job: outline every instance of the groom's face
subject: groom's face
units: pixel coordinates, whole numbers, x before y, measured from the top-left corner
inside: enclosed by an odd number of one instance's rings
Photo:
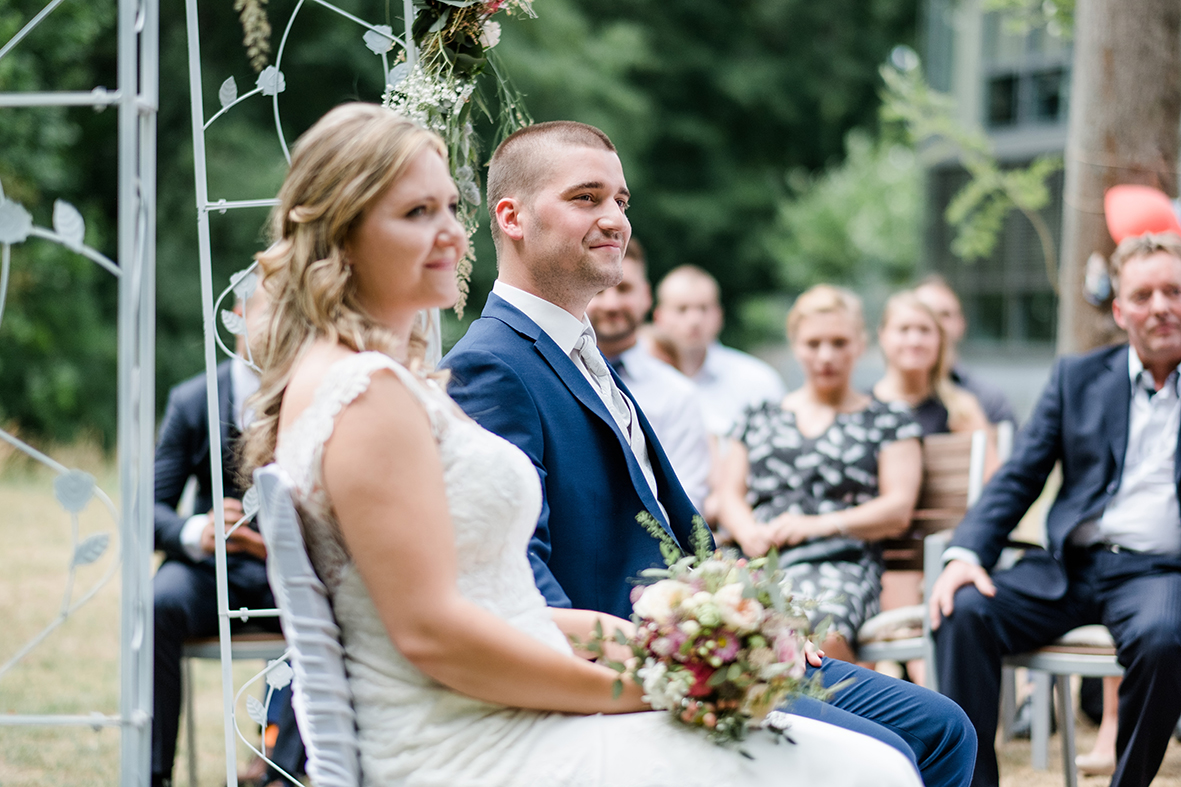
[[[555,286],[567,289],[573,287],[593,293],[618,284],[622,275],[622,256],[631,235],[631,226],[626,216],[629,194],[619,158],[614,152],[603,149],[577,146],[555,146],[546,151],[549,161],[548,170],[522,214],[524,256],[536,279],[549,281]]]

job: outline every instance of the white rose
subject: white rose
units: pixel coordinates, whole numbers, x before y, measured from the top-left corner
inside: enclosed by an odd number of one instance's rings
[[[497,22],[489,21],[484,24],[483,30],[480,36],[480,42],[484,49],[489,49],[494,47],[499,42],[501,35],[501,25]]]
[[[688,595],[688,586],[673,580],[662,580],[644,589],[643,593],[634,605],[634,612],[642,618],[654,621],[659,624],[664,624],[670,622],[677,608]]]
[[[743,586],[738,584],[730,584],[722,587],[713,595],[724,623],[739,633],[745,633],[756,630],[763,617],[764,608],[757,600],[743,597]]]

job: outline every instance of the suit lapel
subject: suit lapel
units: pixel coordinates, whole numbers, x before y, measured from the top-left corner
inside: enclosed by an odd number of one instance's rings
[[[605,404],[573,362],[540,327],[520,311],[492,292],[481,315],[501,320],[518,332],[532,340],[535,350],[546,362],[579,403],[591,412],[613,432],[626,460],[630,478],[636,491],[648,512],[675,538],[641,469],[629,442]],[[608,364],[608,369],[623,392],[630,399],[638,414],[639,407]],[[654,438],[650,428],[644,428],[645,438],[650,443]],[[642,416],[639,422],[644,425]]]
[[[1108,371],[1097,387],[1096,402],[1112,402],[1115,406],[1111,408],[1110,415],[1106,420],[1107,439],[1115,464],[1115,479],[1122,478],[1124,460],[1127,448],[1131,395],[1131,387],[1128,371],[1128,355],[1130,348],[1125,347],[1124,351],[1115,353],[1110,359]]]

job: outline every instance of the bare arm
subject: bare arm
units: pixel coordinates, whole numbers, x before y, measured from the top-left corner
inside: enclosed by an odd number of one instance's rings
[[[425,412],[407,389],[389,373],[377,373],[368,390],[344,410],[324,451],[324,477],[345,541],[391,639],[400,652],[426,674],[457,691],[487,701],[520,707],[579,713],[624,712],[645,709],[639,687],[627,681],[619,699],[611,699],[616,672],[559,652],[516,630],[496,616],[465,599],[458,591],[455,540],[446,500],[442,466]]]
[[[918,439],[906,439],[893,442],[882,448],[878,460],[879,496],[857,506],[837,512],[811,516],[791,514],[782,514],[771,522],[776,532],[776,540],[780,545],[793,546],[811,538],[846,535],[855,538],[870,541],[897,536],[905,532],[909,526],[917,500],[922,478],[922,462],[921,449]]]
[[[714,496],[719,523],[729,532],[745,554],[751,557],[759,557],[765,554],[773,544],[773,532],[771,527],[755,520],[752,509],[746,500],[749,465],[747,447],[739,441],[731,441],[728,450],[720,464],[717,486]]]
[[[550,608],[552,617],[556,624],[568,637],[572,636],[584,643],[589,641],[594,634],[596,621],[601,625],[603,634],[606,640],[606,656],[617,661],[627,661],[633,655],[629,648],[620,645],[614,641],[615,632],[620,631],[630,639],[635,633],[635,626],[631,621],[593,610],[561,608]],[[582,658],[593,659],[594,655],[587,650],[576,651]]]

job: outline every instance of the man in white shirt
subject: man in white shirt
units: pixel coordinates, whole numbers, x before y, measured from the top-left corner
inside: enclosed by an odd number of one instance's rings
[[[691,265],[682,265],[669,272],[657,287],[657,303],[653,316],[654,325],[661,336],[669,341],[675,350],[674,365],[698,387],[705,414],[707,430],[714,436],[726,436],[746,408],[767,401],[779,402],[786,394],[782,378],[771,366],[747,354],[721,345],[717,340],[724,323],[717,281],[706,271]]]
[[[654,358],[639,346],[637,330],[652,306],[652,294],[646,275],[646,261],[640,243],[632,237],[623,256],[623,278],[618,284],[603,291],[590,300],[586,312],[595,331],[599,348],[643,410],[667,454],[676,474],[694,506],[700,511],[709,492],[710,449],[700,402],[694,385],[674,368]]]
[[[1120,690],[1115,787],[1150,784],[1158,769],[1181,710],[1181,520],[1178,501],[1181,467],[1178,461],[1178,436],[1181,429],[1178,366],[1181,361],[1181,237],[1169,233],[1125,238],[1111,259],[1115,321],[1127,331],[1129,344],[1060,359],[1029,421],[1018,437],[1011,460],[995,475],[957,530],[931,597],[931,616],[936,638],[940,690],[960,703],[977,729],[979,746],[974,785],[997,785],[999,776],[994,748],[1002,657],[1041,647],[1079,625],[1102,623],[1111,631],[1125,675]],[[1031,550],[1011,569],[990,574],[1012,529],[1040,493],[1053,466],[1061,461],[1063,484],[1046,520],[1048,551]]]

